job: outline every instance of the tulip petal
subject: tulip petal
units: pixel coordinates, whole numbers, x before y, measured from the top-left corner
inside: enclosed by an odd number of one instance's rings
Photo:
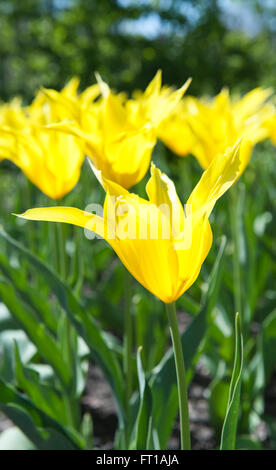
[[[204,213],[210,214],[218,198],[220,198],[231,186],[235,182],[239,175],[240,160],[239,156],[240,146],[240,140],[231,148],[227,149],[224,155],[218,155],[212,162],[208,168],[203,174],[199,182],[192,192],[186,204],[192,204],[193,214],[197,211],[199,211],[198,215],[199,219]]]
[[[213,239],[211,227],[207,216],[205,215],[193,229],[189,248],[185,250],[179,250],[177,251],[179,266],[179,277],[177,289],[175,293],[175,299],[179,298],[195,281],[199,274],[203,263],[208,254],[212,244],[212,239]]]
[[[147,87],[144,93],[145,98],[146,97],[154,95],[159,93],[161,89],[162,81],[162,71],[159,69],[156,74]]]
[[[177,194],[174,184],[167,175],[163,173],[152,163],[151,166],[151,176],[146,186],[146,190],[150,201],[156,205],[171,221],[173,230],[173,235],[177,237],[184,229],[184,222],[185,218],[184,209]]]
[[[94,232],[101,237],[105,238],[105,228],[104,219],[94,214],[89,213],[76,208],[57,206],[59,207],[36,208],[28,210],[22,214],[13,214],[19,217],[30,220],[43,221],[59,222],[72,224],[81,227],[85,228]]]
[[[243,96],[240,100],[233,104],[233,112],[238,116],[241,121],[249,117],[253,114],[256,113],[273,92],[273,90],[268,88],[269,89],[263,89],[259,87],[252,90]]]

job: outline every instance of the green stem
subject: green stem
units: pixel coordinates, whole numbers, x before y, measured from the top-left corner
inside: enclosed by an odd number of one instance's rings
[[[78,401],[76,398],[76,367],[77,369],[76,359],[75,355],[77,354],[77,339],[76,332],[66,314],[64,312],[65,342],[63,345],[64,351],[64,356],[66,357],[66,361],[70,366],[72,378],[71,383],[66,392],[64,396],[69,421],[72,427],[78,430],[80,422],[80,410]]]
[[[178,394],[179,404],[180,420],[181,442],[181,450],[190,450],[191,446],[189,422],[188,397],[186,379],[183,351],[177,319],[175,304],[175,302],[168,304],[166,304],[166,308],[168,316],[169,321],[170,329],[174,352],[176,371],[177,376]]]
[[[59,272],[59,259],[57,235],[57,228],[55,223],[49,223],[51,222],[47,223],[51,226],[49,227],[50,231],[51,240],[52,254],[52,258],[53,268],[58,274]]]
[[[233,242],[233,282],[234,297],[235,307],[235,311],[239,313],[242,319],[242,302],[241,281],[240,258],[240,229],[239,225],[240,219],[238,198],[237,187],[232,188],[230,200],[230,211],[231,227]]]
[[[132,359],[133,337],[133,324],[131,306],[131,276],[127,270],[125,270],[125,306],[124,319],[123,358],[123,364],[126,384],[125,389],[125,408],[127,421],[129,418],[129,405],[132,392]],[[128,431],[129,423],[127,422],[126,429],[126,446],[128,446],[129,435]]]

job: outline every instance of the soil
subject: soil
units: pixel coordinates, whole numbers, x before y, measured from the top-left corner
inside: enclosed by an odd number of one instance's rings
[[[90,412],[93,420],[94,434],[94,444],[99,449],[112,449],[115,431],[117,426],[116,409],[109,387],[104,378],[101,371],[96,365],[90,368],[85,394],[82,399],[83,412]],[[209,380],[205,370],[199,366],[189,390],[189,407],[191,426],[192,449],[213,449],[215,445],[214,431],[210,425],[208,406],[205,393]],[[177,419],[168,448],[171,449],[179,449],[179,424]]]

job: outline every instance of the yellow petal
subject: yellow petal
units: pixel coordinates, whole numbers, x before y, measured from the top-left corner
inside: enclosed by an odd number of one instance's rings
[[[66,96],[71,97],[76,97],[77,91],[80,83],[80,79],[77,77],[72,77],[69,82],[65,85],[61,92],[63,94]]]
[[[224,155],[218,155],[212,162],[208,168],[203,174],[199,182],[192,192],[186,204],[191,204],[193,209],[193,215],[197,210],[200,218],[205,211],[209,215],[215,204],[217,199],[221,197],[231,186],[235,182],[239,175],[240,160],[239,156],[240,144],[239,140],[234,146],[226,151]]]
[[[175,293],[175,300],[181,296],[195,281],[199,274],[202,265],[210,250],[212,243],[212,233],[209,221],[207,215],[205,215],[194,225],[192,232],[190,249],[180,250],[177,251],[179,270],[179,276],[177,289]]]
[[[169,217],[173,230],[173,236],[178,237],[180,232],[184,231],[184,224],[185,216],[183,207],[179,199],[173,182],[169,179],[167,175],[163,173],[152,163],[151,166],[151,177],[148,182],[146,186],[146,190],[150,201],[160,208],[165,215]]]
[[[122,105],[121,100],[110,92],[104,100],[103,107],[104,107],[103,112],[104,112],[103,123],[103,127],[104,137],[109,140],[111,140],[117,135],[125,131],[126,117],[126,111]]]
[[[123,263],[132,275],[147,289],[164,302],[169,303],[176,299],[174,297],[175,288],[177,284],[178,276],[178,262],[175,250],[169,240],[138,240],[127,240],[116,242],[114,249]]]
[[[101,92],[103,97],[106,98],[110,92],[110,89],[107,83],[103,81],[102,77],[101,76],[98,72],[95,72],[95,76],[99,86]]]
[[[264,89],[259,87],[252,90],[246,94],[239,100],[235,103],[233,103],[233,112],[237,115],[239,120],[243,120],[247,118],[258,111],[263,104],[269,97],[273,93],[273,89]]]
[[[28,210],[22,214],[13,214],[21,218],[38,221],[46,221],[67,223],[82,227],[92,231],[96,233],[100,236],[104,238],[105,234],[105,226],[103,218],[100,217],[94,214],[89,213],[76,208],[57,206],[59,207],[36,208]]]
[[[162,71],[159,69],[156,74],[147,87],[144,94],[146,97],[149,96],[157,94],[160,92],[162,83]]]

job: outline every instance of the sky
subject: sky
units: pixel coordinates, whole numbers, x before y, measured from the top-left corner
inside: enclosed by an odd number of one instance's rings
[[[262,26],[261,21],[257,14],[247,1],[243,3],[232,0],[219,0],[219,4],[224,13],[225,23],[230,28],[240,29],[247,32],[249,35],[253,36],[259,32]],[[162,34],[166,34],[166,26],[162,23],[158,14],[153,12],[145,17],[142,17],[137,20],[124,21],[122,28],[126,33],[133,34],[138,34],[146,37],[149,39],[153,39],[159,35],[162,30]],[[190,20],[196,22],[198,18],[197,10],[192,6],[187,4],[185,7],[185,15],[188,15]],[[134,0],[118,0],[121,5],[126,7],[134,3]],[[149,0],[140,0],[140,4],[142,3],[146,5],[150,3]]]

